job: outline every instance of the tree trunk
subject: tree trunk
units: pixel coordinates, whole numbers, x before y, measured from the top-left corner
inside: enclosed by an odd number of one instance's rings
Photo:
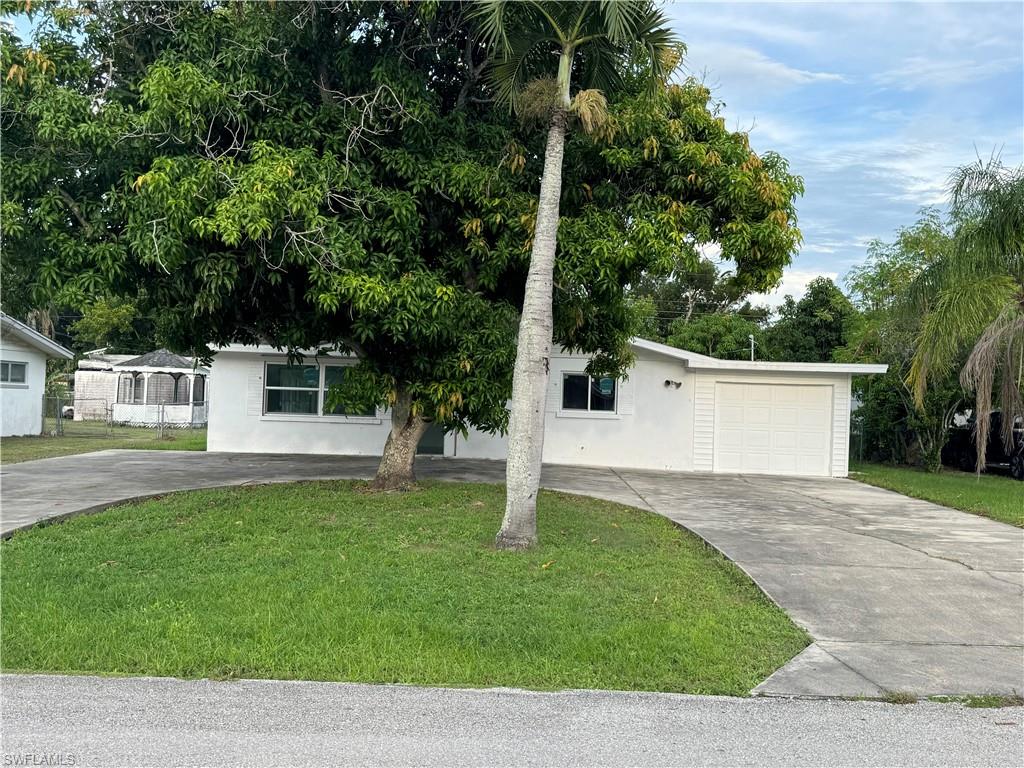
[[[418,444],[429,424],[426,420],[412,412],[412,397],[408,389],[400,385],[392,411],[392,428],[386,441],[376,475],[370,486],[374,490],[392,491],[408,489],[415,485],[414,463]]]
[[[553,118],[548,134],[532,251],[519,330],[510,415],[507,467],[507,496],[505,516],[495,544],[500,549],[525,549],[536,543],[536,502],[539,489],[543,448],[545,412],[553,329],[552,305],[553,273],[556,249],[566,117],[563,110]]]

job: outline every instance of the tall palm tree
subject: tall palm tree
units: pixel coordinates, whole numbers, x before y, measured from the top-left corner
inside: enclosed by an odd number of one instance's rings
[[[975,393],[977,471],[984,469],[994,393],[1002,413],[1001,426],[1002,438],[1008,450],[1012,447],[1014,419],[1024,416],[1024,224],[1024,167],[1006,168],[997,159],[958,168],[951,177],[952,215],[958,223],[954,249],[920,275],[911,289],[911,298],[925,314],[909,378],[919,405],[923,402],[929,375],[948,372],[963,349],[972,347],[960,374],[962,387]]]
[[[519,329],[509,428],[506,513],[496,543],[499,548],[521,549],[536,543],[536,501],[539,488],[543,441],[545,405],[553,331],[552,298],[564,145],[570,118],[575,116],[586,131],[601,125],[606,114],[605,93],[619,86],[625,72],[639,65],[653,86],[664,82],[678,61],[682,46],[667,27],[665,17],[649,0],[553,1],[529,0],[481,0],[475,12],[482,38],[494,57],[491,76],[498,99],[523,116],[546,122],[547,140],[530,262]],[[573,95],[574,77],[584,86]]]

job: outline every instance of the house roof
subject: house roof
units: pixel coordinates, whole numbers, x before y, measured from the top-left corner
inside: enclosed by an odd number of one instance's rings
[[[721,370],[807,373],[839,373],[862,374],[885,373],[889,366],[882,364],[869,364],[806,362],[779,362],[732,360],[719,359],[639,338],[633,338],[630,343],[634,348],[680,360],[690,369],[699,370]]]
[[[74,353],[25,324],[0,311],[0,331],[4,337],[9,336],[37,349],[50,357],[68,359],[73,359]]]
[[[681,361],[688,369],[808,373],[838,373],[865,374],[884,373],[888,369],[888,365],[864,364],[788,362],[749,361],[720,359],[636,337],[631,340],[631,345],[636,349],[661,355]],[[220,352],[247,353],[270,355],[279,355],[285,351],[266,344],[256,345],[230,344],[221,348]],[[315,350],[303,350],[302,355],[316,357]],[[336,352],[330,352],[327,356],[344,356]]]
[[[144,354],[140,356],[120,362],[113,366],[113,370],[122,371],[167,372],[179,373],[192,372],[197,369],[193,359],[181,356],[166,349],[159,349]]]
[[[111,354],[107,354],[105,349],[86,353],[83,357],[79,359],[77,366],[78,370],[110,371],[115,366],[136,358],[136,355]]]

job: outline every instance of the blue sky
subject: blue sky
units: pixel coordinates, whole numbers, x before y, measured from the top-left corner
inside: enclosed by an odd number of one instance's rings
[[[920,3],[686,2],[666,4],[675,28],[687,44],[686,72],[704,80],[724,103],[728,127],[749,131],[755,151],[779,151],[806,182],[806,193],[797,206],[805,243],[785,275],[780,290],[760,300],[777,305],[785,293],[800,294],[809,279],[821,274],[840,280],[850,267],[864,260],[866,242],[875,237],[889,239],[897,227],[912,223],[921,206],[943,204],[945,183],[952,168],[998,151],[1007,164],[1020,164],[1024,155],[1024,3]]]

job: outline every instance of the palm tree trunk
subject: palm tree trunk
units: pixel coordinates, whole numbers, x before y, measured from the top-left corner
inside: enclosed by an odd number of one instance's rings
[[[413,401],[411,393],[404,386],[399,385],[395,402],[392,409],[392,428],[386,441],[376,475],[371,484],[372,489],[385,491],[406,490],[415,485],[414,465],[418,444],[429,424],[422,416],[413,413],[412,405]]]
[[[556,251],[566,119],[565,110],[558,110],[549,127],[530,266],[527,278],[519,332],[511,402],[506,480],[507,488],[506,510],[502,525],[496,539],[496,546],[501,549],[525,549],[536,543],[536,502],[539,489],[543,449],[545,412],[553,327],[552,305],[554,264]]]

